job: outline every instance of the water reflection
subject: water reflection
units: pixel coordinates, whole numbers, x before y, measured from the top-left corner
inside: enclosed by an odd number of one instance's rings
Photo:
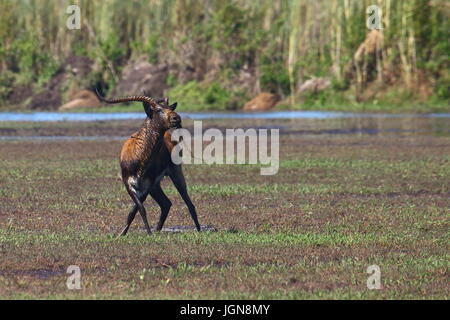
[[[200,113],[179,112],[181,116],[186,119],[199,120],[226,119],[350,119],[354,118],[363,119],[398,119],[409,118],[413,119],[418,118],[450,118],[450,113],[430,114],[390,114],[368,113],[333,112],[311,111],[281,111],[277,112],[268,112],[246,113],[242,112],[230,113],[206,112]],[[143,113],[124,112],[120,113],[76,113],[44,112],[26,113],[4,112],[0,114],[0,122],[4,121],[14,122],[18,121],[29,122],[47,122],[70,121],[99,121],[143,119]]]
[[[439,135],[450,136],[450,118],[440,117],[411,117],[406,117],[347,117],[320,119],[306,119],[302,118],[290,119],[254,119],[252,120],[236,119],[231,122],[233,128],[247,128],[268,129],[279,128],[281,134],[294,134],[298,135],[313,134],[327,134],[331,135],[346,134],[373,135]],[[221,121],[217,120],[210,120],[203,123],[210,127],[217,127],[221,128]],[[184,123],[189,126],[192,121],[185,121]]]
[[[444,136],[450,136],[450,114],[423,114],[411,115],[336,113],[299,111],[301,112],[270,112],[253,114],[249,113],[220,114],[216,113],[182,113],[185,128],[191,131],[195,120],[203,120],[203,130],[210,128],[218,128],[223,131],[230,128],[280,129],[280,135],[363,135],[386,136],[419,136],[423,135]],[[81,130],[75,131],[69,128],[72,121],[95,121],[137,119],[136,128],[145,116],[140,113],[31,113],[0,113],[0,137],[0,141],[23,140],[41,140],[50,141],[73,140],[85,141],[106,140],[123,140],[127,136],[117,136],[127,134],[130,124],[124,124],[120,121],[105,122],[95,130]],[[18,121],[31,122],[55,122],[55,124],[50,123],[42,124],[42,130],[26,129],[16,129],[22,127],[9,123]],[[59,127],[61,131],[44,131],[54,126]],[[125,130],[117,131],[117,125],[126,125]],[[56,124],[60,121],[68,121],[70,124]]]

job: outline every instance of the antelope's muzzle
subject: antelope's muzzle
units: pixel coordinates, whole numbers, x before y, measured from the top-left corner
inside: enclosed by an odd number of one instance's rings
[[[174,114],[170,116],[170,123],[171,127],[176,128],[181,128],[181,118],[178,114]]]

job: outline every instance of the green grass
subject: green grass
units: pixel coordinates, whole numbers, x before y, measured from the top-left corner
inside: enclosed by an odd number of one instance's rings
[[[161,234],[156,233],[151,237],[144,235],[133,235],[122,238],[118,238],[112,235],[85,233],[75,232],[62,234],[51,232],[51,230],[41,230],[38,234],[27,232],[22,232],[19,230],[10,229],[8,230],[0,230],[0,242],[3,244],[12,244],[18,246],[25,244],[61,245],[79,242],[84,245],[91,243],[102,244],[107,246],[113,243],[136,245],[152,244],[153,245],[172,245],[176,244],[181,246],[186,244],[209,245],[223,244],[230,245],[260,245],[283,246],[293,246],[297,245],[308,246],[325,246],[340,245],[344,246],[361,245],[385,244],[403,241],[415,242],[414,236],[390,233],[383,234],[377,233],[355,233],[347,234],[343,232],[332,230],[328,232],[318,234],[309,232],[301,233],[292,233],[288,232],[272,233],[225,232],[204,232],[200,234],[195,233]]]
[[[276,176],[260,176],[258,166],[235,165],[227,166],[191,165],[184,168],[192,199],[198,210],[200,223],[216,227],[218,232],[153,233],[150,237],[143,231],[141,218],[137,216],[127,237],[117,238],[132,204],[118,176],[119,169],[117,158],[121,141],[1,142],[0,179],[0,299],[112,299],[368,299],[448,299],[449,244],[450,240],[448,210],[450,203],[449,138],[445,136],[304,136],[281,135],[280,170]],[[171,184],[164,180],[163,187],[174,204],[165,226],[193,226],[185,205]],[[71,265],[79,265],[82,273],[82,290],[68,290],[66,268]],[[382,290],[367,290],[367,266],[380,265]],[[150,198],[145,204],[151,225],[155,224],[160,212]],[[83,134],[94,124],[68,128]],[[52,126],[44,127],[32,130],[53,130]]]

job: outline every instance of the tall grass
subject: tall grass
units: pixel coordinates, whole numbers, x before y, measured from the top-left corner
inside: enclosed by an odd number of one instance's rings
[[[296,90],[297,86],[308,78],[324,75],[331,76],[338,82],[348,81],[346,71],[351,67],[355,52],[368,34],[366,7],[375,3],[381,7],[384,40],[381,52],[376,62],[376,78],[385,82],[384,76],[389,65],[393,74],[409,86],[421,80],[424,71],[433,79],[448,77],[448,63],[450,19],[450,6],[446,0],[262,0],[255,1],[243,0],[224,1],[220,0],[104,0],[100,1],[82,0],[0,0],[0,71],[28,75],[23,81],[45,78],[54,70],[54,65],[63,62],[66,57],[73,54],[87,55],[97,60],[115,78],[128,59],[144,54],[153,62],[163,61],[200,68],[210,65],[210,59],[218,60],[219,71],[228,74],[247,68],[256,71],[258,78],[253,91],[270,89],[286,95]],[[79,4],[82,12],[82,30],[67,30],[65,23],[67,18],[66,9],[69,4]]]

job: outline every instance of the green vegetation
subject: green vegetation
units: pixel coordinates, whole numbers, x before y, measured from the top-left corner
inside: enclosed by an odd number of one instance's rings
[[[108,92],[112,92],[120,80],[122,70],[127,63],[143,55],[154,65],[167,63],[173,66],[166,81],[170,87],[167,93],[174,96],[190,110],[225,110],[239,108],[257,92],[268,91],[280,95],[282,101],[279,107],[309,109],[393,111],[449,111],[449,92],[450,12],[446,0],[379,0],[374,2],[382,8],[382,38],[374,36],[366,26],[367,14],[365,9],[375,1],[365,0],[338,0],[334,1],[298,0],[223,1],[189,0],[159,0],[124,2],[120,0],[90,1],[52,1],[0,0],[0,104],[7,107],[24,104],[28,101],[17,102],[17,92],[22,86],[31,86],[34,93],[39,93],[44,87],[49,90],[61,90],[64,96],[71,90],[101,85]],[[89,57],[95,62],[89,76],[66,80],[62,88],[47,88],[48,81],[65,65],[66,60],[75,55]],[[65,26],[67,5],[80,4],[82,19],[82,30],[68,30]],[[299,92],[299,88],[305,81],[323,76],[332,82],[332,87],[322,92]]]
[[[169,91],[168,96],[170,96],[173,101],[177,101],[182,106],[189,106],[189,110],[202,111],[210,109],[219,110],[225,110],[231,107],[231,94],[217,82],[215,82],[207,85],[192,81],[185,84],[176,86]]]

